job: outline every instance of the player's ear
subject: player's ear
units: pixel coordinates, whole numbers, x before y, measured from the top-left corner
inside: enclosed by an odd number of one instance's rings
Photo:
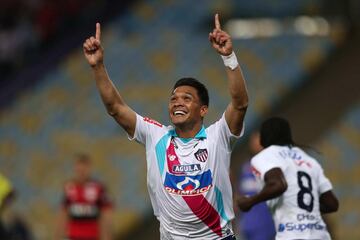
[[[202,105],[200,109],[200,114],[202,118],[207,114],[208,110],[208,106],[204,105]]]

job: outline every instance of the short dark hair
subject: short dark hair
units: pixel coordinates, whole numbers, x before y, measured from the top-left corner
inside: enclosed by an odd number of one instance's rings
[[[76,163],[86,164],[90,164],[91,163],[91,159],[90,155],[86,154],[88,153],[79,152],[81,153],[76,153],[75,155]]]
[[[208,106],[209,106],[209,96],[208,91],[204,84],[201,83],[201,82],[194,78],[188,77],[184,78],[182,78],[178,80],[175,84],[173,88],[173,91],[177,88],[181,86],[190,86],[195,88],[202,104]]]
[[[291,146],[295,145],[293,140],[290,126],[289,122],[285,119],[280,117],[271,117],[263,122],[261,126],[260,133],[260,141],[261,145],[265,148],[269,146],[274,145],[287,146],[285,145]]]

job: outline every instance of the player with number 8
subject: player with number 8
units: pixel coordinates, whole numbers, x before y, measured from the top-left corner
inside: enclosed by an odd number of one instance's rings
[[[248,211],[256,204],[260,202],[266,201],[273,215],[276,229],[276,240],[311,240],[316,239],[327,240],[331,239],[330,235],[322,218],[321,214],[334,212],[338,210],[339,205],[338,201],[332,190],[332,184],[324,174],[322,167],[314,158],[310,156],[294,143],[289,123],[283,118],[274,117],[267,120],[262,124],[260,131],[260,142],[264,149],[251,159],[251,163],[254,175],[256,176],[262,186],[262,190],[257,194],[251,197],[243,196],[237,196],[237,203],[240,209],[244,211]]]

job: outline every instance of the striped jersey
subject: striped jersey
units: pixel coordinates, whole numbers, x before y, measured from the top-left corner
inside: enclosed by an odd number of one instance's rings
[[[147,170],[147,185],[154,213],[160,222],[160,228],[162,239],[201,239],[205,240],[220,239],[232,234],[232,228],[230,222],[234,217],[231,185],[229,176],[230,158],[233,142],[241,136],[236,136],[231,133],[223,114],[222,118],[207,128],[202,127],[194,138],[184,139],[177,136],[175,129],[171,126],[165,126],[151,119],[137,115],[134,139],[145,146],[146,150]]]

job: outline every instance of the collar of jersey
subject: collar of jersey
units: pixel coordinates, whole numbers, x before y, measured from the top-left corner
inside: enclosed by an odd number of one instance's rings
[[[202,127],[199,131],[195,136],[196,137],[193,137],[196,139],[202,139],[207,138],[206,131],[205,132],[205,128],[203,125]],[[173,129],[169,131],[170,135],[170,136],[179,138],[179,137],[176,132],[175,129]],[[180,138],[183,140],[188,141],[192,139],[194,138],[192,138]]]

